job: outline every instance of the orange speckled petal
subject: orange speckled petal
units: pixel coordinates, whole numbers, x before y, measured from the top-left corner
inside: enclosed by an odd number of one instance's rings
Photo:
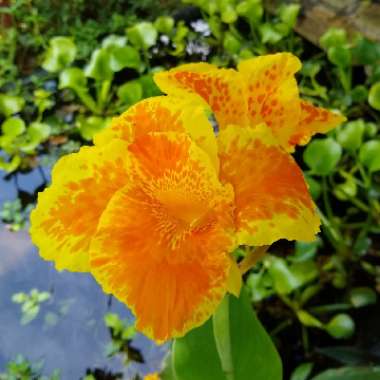
[[[238,70],[243,76],[247,86],[248,106],[250,118],[250,125],[253,126],[264,122],[269,126],[276,137],[283,146],[287,148],[289,139],[297,126],[300,115],[300,111],[298,87],[294,75],[300,68],[301,64],[298,58],[289,53],[277,53],[277,54],[262,56],[242,61],[238,66]]]
[[[215,167],[218,169],[217,146],[211,123],[208,120],[203,106],[191,104],[187,99],[182,99],[169,96],[159,96],[146,99],[134,105],[121,115],[113,119],[110,127],[105,129],[96,135],[94,139],[95,144],[101,146],[106,144],[116,138],[122,139],[131,142],[137,137],[152,132],[186,132],[203,150],[207,152]]]
[[[323,108],[319,108],[306,101],[300,101],[301,109],[301,114],[299,123],[291,138],[290,136],[289,142],[291,146],[307,144],[312,136],[317,133],[325,133],[343,123],[347,119],[342,115],[329,111]]]
[[[238,231],[238,244],[257,245],[268,245],[282,238],[290,240],[312,241],[319,230],[320,223],[301,170],[290,155],[283,149],[271,135],[270,130],[264,125],[260,125],[253,128],[240,128],[236,126],[232,126],[221,132],[219,137],[221,166],[220,173],[221,181],[233,184],[235,195],[236,213],[235,218]]]
[[[31,214],[31,226],[30,231],[33,242],[39,249],[40,254],[44,259],[54,261],[57,269],[65,269],[73,271],[89,271],[89,254],[88,250],[92,235],[94,234],[100,217],[112,195],[123,186],[128,178],[126,174],[129,154],[127,144],[122,141],[115,141],[104,147],[82,147],[79,152],[68,155],[60,159],[54,167],[52,175],[52,184],[39,195],[37,205]]]
[[[91,244],[91,271],[105,291],[113,294],[132,309],[137,318],[137,328],[159,342],[183,335],[190,329],[203,323],[213,313],[226,291],[230,262],[228,252],[234,247],[233,222],[233,192],[230,185],[222,186],[208,157],[186,134],[170,133],[152,133],[138,137],[129,148],[135,159],[131,182],[115,194],[101,218],[98,230]]]
[[[222,128],[230,124],[246,124],[247,120],[247,108],[245,88],[243,81],[239,73],[231,69],[219,69],[215,66],[203,63],[189,64],[180,66],[171,70],[155,74],[154,79],[159,88],[165,93],[197,101],[209,106],[215,115],[220,128]]]

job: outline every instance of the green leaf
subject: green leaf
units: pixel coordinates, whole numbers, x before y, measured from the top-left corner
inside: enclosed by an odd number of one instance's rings
[[[136,103],[142,99],[143,95],[143,89],[141,83],[137,80],[133,80],[135,81],[130,81],[120,86],[117,91],[118,98],[124,103],[129,104],[127,105],[132,105]]]
[[[223,45],[224,49],[231,55],[236,54],[238,53],[241,47],[241,43],[240,42],[232,33],[227,31],[224,36]]]
[[[377,303],[377,296],[376,292],[372,289],[367,287],[356,287],[358,288],[353,288],[350,292],[349,298],[352,305],[356,308],[367,306],[373,304]]]
[[[68,88],[75,89],[73,90],[80,88],[87,88],[87,79],[83,70],[79,68],[75,67],[71,67],[64,70],[60,73],[59,80],[59,88],[61,89]]]
[[[323,324],[315,317],[309,313],[304,310],[298,310],[297,312],[297,316],[300,322],[304,325],[308,327],[320,328],[321,329],[323,328]]]
[[[365,122],[361,119],[349,122],[341,126],[336,130],[337,134],[337,140],[342,147],[348,150],[353,151],[357,150],[361,146],[365,129]]]
[[[259,26],[259,30],[261,38],[262,43],[266,44],[264,43],[274,44],[278,42],[283,38],[283,34],[278,31],[271,23],[263,23],[263,24]]]
[[[295,244],[295,249],[294,256],[290,257],[292,261],[297,262],[301,262],[310,260],[314,258],[317,252],[320,245],[321,245],[321,241],[319,239],[315,239],[317,240],[310,242],[306,242],[296,241]]]
[[[9,162],[2,157],[0,157],[0,169],[1,169],[7,172],[12,172],[14,171],[20,166],[21,162],[21,157],[18,155],[14,155]]]
[[[246,18],[251,24],[255,24],[257,23],[262,19],[264,11],[261,1],[262,0],[246,0],[248,1],[243,1],[238,4],[236,8],[236,12],[241,16]]]
[[[23,98],[16,96],[9,95],[5,94],[0,94],[0,112],[4,115],[8,117],[14,114],[19,112],[23,109],[25,102]]]
[[[112,48],[116,46],[117,47],[122,47],[126,46],[127,40],[128,39],[124,36],[123,36],[113,35],[113,34],[108,36],[102,40],[102,48]]]
[[[254,372],[256,380],[282,380],[282,368],[280,359],[270,338],[256,317],[253,311],[246,293],[243,290],[239,299],[229,295],[229,318],[231,358],[234,370],[234,380],[246,380],[251,378]],[[202,326],[189,332],[186,336],[175,341],[173,349],[173,363],[177,380],[227,380],[222,370],[213,333],[213,323],[210,319]]]
[[[340,145],[335,141],[331,138],[327,138],[323,139],[316,139],[311,142],[304,151],[303,158],[308,167],[312,170],[313,174],[321,175],[323,176],[332,173],[335,169],[341,157],[342,153],[342,149]]]
[[[351,317],[347,314],[342,314],[337,315],[333,317],[325,327],[327,332],[332,336],[337,339],[344,339],[348,338],[352,336],[355,330],[355,324]]]
[[[120,46],[116,46],[109,50],[110,58],[110,66],[112,71],[117,72],[125,68],[130,68],[138,70],[141,66],[141,62],[139,52],[134,48],[130,46],[118,47]]]
[[[376,64],[380,59],[380,44],[377,42],[371,41],[366,38],[360,35],[355,41],[355,45],[352,50],[353,56],[355,62],[364,65],[369,65]]]
[[[344,201],[351,199],[355,197],[357,193],[357,185],[353,177],[349,177],[344,183],[339,184],[334,187],[333,192],[337,199]]]
[[[3,122],[1,126],[2,131],[3,135],[8,136],[12,138],[16,137],[22,134],[26,129],[25,123],[22,118],[16,117],[10,117]]]
[[[345,30],[341,28],[333,28],[335,27],[331,28],[321,36],[320,41],[320,45],[325,49],[327,49],[334,46],[339,46],[343,45],[347,43],[347,35]]]
[[[313,367],[313,363],[303,363],[297,367],[293,372],[291,376],[290,380],[307,380],[309,376],[311,373]]]
[[[345,367],[338,369],[331,369],[324,372],[311,379],[313,380],[380,380],[380,367]]]
[[[112,80],[114,74],[112,69],[110,59],[111,61],[110,55],[106,49],[97,49],[93,51],[89,64],[85,67],[85,75],[100,81]]]
[[[327,54],[328,58],[330,62],[331,62],[337,66],[345,68],[351,65],[352,58],[351,56],[351,52],[348,46],[346,45],[340,45],[336,46],[333,46],[329,48],[328,47]]]
[[[372,85],[369,91],[368,99],[368,103],[369,103],[371,107],[377,110],[380,110],[380,82],[376,82],[376,83]]]
[[[156,29],[151,22],[140,22],[131,27],[126,30],[128,38],[134,46],[141,49],[146,50],[155,45],[157,40],[158,34]]]
[[[360,161],[363,165],[367,167],[370,172],[374,172],[380,170],[380,140],[370,140],[362,145],[359,152],[359,157]]]
[[[45,57],[42,66],[46,71],[51,72],[57,72],[63,69],[68,66],[74,61],[76,54],[77,49],[75,44],[70,37],[63,37],[59,36],[57,37],[53,37],[49,42],[49,46],[45,54]]]
[[[322,190],[322,187],[320,183],[315,179],[309,175],[305,175],[305,179],[309,187],[309,190],[314,200],[318,199],[321,194]]]
[[[279,16],[282,22],[286,24],[289,28],[293,28],[295,26],[300,9],[300,5],[298,4],[290,4],[288,5],[282,5],[280,8],[279,12]]]
[[[95,116],[83,117],[85,116],[79,116],[76,121],[76,125],[78,128],[82,137],[86,140],[90,141],[96,133],[100,131],[105,128],[108,123],[108,119],[105,119],[101,117]]]
[[[173,18],[169,16],[160,16],[155,20],[154,25],[155,29],[160,33],[167,35],[169,35],[172,31],[174,27],[175,22]]]

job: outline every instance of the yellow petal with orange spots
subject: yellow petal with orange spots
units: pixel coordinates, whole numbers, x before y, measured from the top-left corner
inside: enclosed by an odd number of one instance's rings
[[[254,128],[240,128],[236,126],[232,126],[222,131],[219,136],[220,162],[220,177],[223,182],[230,183],[234,186],[236,211],[235,217],[237,230],[238,243],[257,246],[268,245],[279,239],[309,241],[314,240],[316,234],[319,230],[319,219],[316,213],[314,204],[309,194],[302,172],[293,159],[277,142],[265,125],[261,125]]]
[[[44,259],[54,261],[56,268],[60,270],[65,269],[73,271],[89,271],[89,245],[92,236],[95,232],[100,217],[112,195],[125,184],[127,179],[128,155],[127,143],[120,141],[115,141],[104,147],[82,147],[79,152],[68,155],[60,159],[55,166],[52,173],[52,184],[39,195],[36,209],[31,212],[31,226],[30,231],[33,243],[39,248],[40,254]]]
[[[298,87],[294,75],[300,69],[301,64],[298,58],[289,53],[279,53],[257,57],[242,61],[238,66],[238,70],[243,76],[247,87],[248,105],[251,126],[265,122],[282,145],[288,149],[289,139],[292,135],[297,127],[300,116],[300,111]]]
[[[158,374],[156,373],[151,373],[153,374],[149,374],[144,377],[144,380],[160,380],[160,378]]]
[[[181,99],[169,96],[159,96],[146,99],[134,105],[121,115],[113,119],[110,127],[103,130],[95,136],[94,143],[100,146],[104,145],[116,138],[125,140],[131,142],[137,137],[150,132],[186,132],[203,150],[207,152],[215,167],[218,168],[217,147],[216,141],[212,127],[206,115],[204,107],[198,105],[190,104],[187,99]]]
[[[237,297],[239,297],[242,285],[242,275],[238,265],[237,265],[236,261],[231,258],[230,272],[229,275],[227,285],[227,291]]]
[[[130,182],[115,194],[102,215],[97,232],[91,243],[91,271],[106,293],[111,293],[131,308],[136,316],[138,329],[159,342],[183,335],[193,327],[201,325],[213,313],[226,291],[230,264],[229,251],[234,248],[233,195],[232,186],[220,184],[210,158],[186,134],[170,133],[152,133],[137,137],[129,148],[134,158],[133,168],[129,173]]]
[[[154,79],[159,88],[165,93],[179,97],[197,100],[210,107],[215,116],[220,128],[223,128],[229,124],[247,124],[247,107],[245,90],[245,86],[241,76],[235,70],[229,69],[219,69],[213,65],[202,63],[196,64],[186,64],[165,72],[156,73]]]
[[[329,111],[323,108],[316,107],[307,101],[300,101],[301,110],[301,114],[298,126],[289,140],[289,144],[293,146],[296,145],[304,145],[308,143],[313,135],[317,133],[325,133],[343,123],[346,119],[343,115]]]

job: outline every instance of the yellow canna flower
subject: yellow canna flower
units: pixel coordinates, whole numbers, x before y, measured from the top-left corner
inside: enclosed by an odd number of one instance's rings
[[[156,373],[151,373],[153,374],[149,374],[144,377],[144,380],[160,380],[160,378],[158,374]]]
[[[184,335],[189,330],[204,323],[214,312],[227,291],[238,295],[241,276],[229,253],[239,245],[268,245],[279,239],[311,241],[319,230],[319,220],[300,169],[278,140],[281,133],[268,127],[268,119],[248,123],[248,113],[244,113],[245,99],[241,95],[241,75],[234,71],[211,69],[212,73],[222,80],[228,90],[215,108],[215,101],[211,104],[220,126],[217,139],[195,92],[185,89],[189,96],[180,98],[176,85],[171,84],[177,96],[162,96],[144,100],[113,120],[112,125],[94,138],[95,146],[81,148],[80,152],[61,158],[53,170],[51,186],[39,195],[37,207],[31,214],[31,235],[43,258],[54,261],[57,268],[75,271],[90,271],[106,292],[111,293],[130,307],[136,316],[138,329],[159,342]],[[308,138],[311,124],[305,121],[290,136],[303,135],[297,141]],[[201,72],[207,72],[209,64],[191,65]],[[171,79],[171,74],[160,74],[162,81]],[[198,92],[203,90],[203,84],[194,84]],[[214,78],[205,78],[206,83],[213,83]],[[224,108],[228,103],[232,108],[227,112]],[[327,127],[320,123],[319,130]]]
[[[314,106],[310,103],[300,99],[297,84],[294,75],[301,67],[299,59],[290,53],[279,53],[257,57],[242,61],[238,66],[238,71],[231,69],[220,69],[213,65],[204,63],[186,64],[165,72],[155,74],[155,80],[157,84],[164,93],[181,97],[191,97],[210,107],[214,113],[221,129],[233,124],[244,126],[254,126],[265,122],[284,148],[289,151],[293,151],[296,144],[304,145],[310,140],[311,136],[317,133],[325,133],[345,120],[344,116]]]

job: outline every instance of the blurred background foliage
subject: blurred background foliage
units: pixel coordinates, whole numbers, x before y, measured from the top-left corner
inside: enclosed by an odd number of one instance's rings
[[[323,223],[321,236],[314,244],[279,242],[272,247],[268,256],[245,276],[252,303],[279,350],[284,364],[286,380],[348,380],[379,379],[380,353],[379,295],[380,289],[380,43],[368,39],[358,33],[348,36],[344,29],[332,28],[321,37],[318,48],[293,31],[300,13],[300,3],[283,3],[273,12],[268,12],[261,0],[139,0],[73,0],[66,2],[55,0],[14,0],[0,7],[1,30],[0,37],[0,167],[7,181],[17,181],[18,174],[39,170],[46,183],[41,167],[49,167],[61,156],[78,150],[81,145],[90,144],[94,134],[106,127],[111,118],[140,100],[160,93],[152,80],[152,73],[186,62],[205,61],[228,67],[251,56],[281,51],[291,51],[303,60],[303,70],[297,75],[301,96],[317,105],[339,110],[347,116],[348,121],[324,137],[315,137],[306,149],[300,148],[295,155],[304,172]],[[123,354],[126,366],[132,360],[143,360],[133,344],[134,328],[125,324],[115,315],[105,315],[112,342],[107,348],[107,355]],[[14,232],[25,228],[36,194],[4,202],[0,215],[3,222]],[[59,379],[59,372],[47,377],[40,376],[41,364],[32,364],[20,356],[10,363],[0,379]],[[29,293],[15,293],[13,301],[21,305],[23,324],[34,318],[49,300],[49,293],[33,290]],[[90,371],[83,379],[121,378]],[[246,247],[241,247],[234,253],[239,257],[245,257]],[[170,379],[171,373],[164,373],[164,379]]]

